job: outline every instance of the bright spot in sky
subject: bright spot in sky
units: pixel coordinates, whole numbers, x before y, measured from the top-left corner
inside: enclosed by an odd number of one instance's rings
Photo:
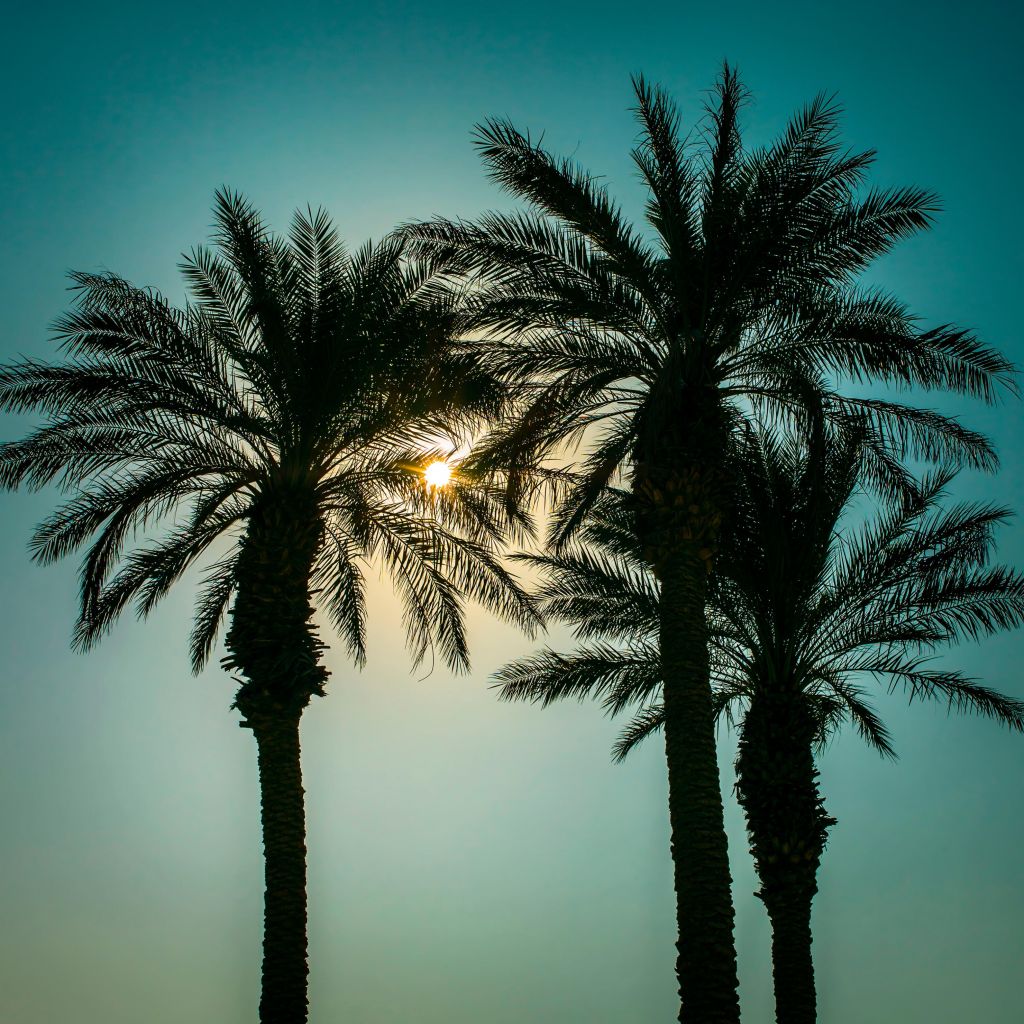
[[[424,475],[426,483],[429,488],[437,488],[445,486],[450,482],[452,474],[451,468],[446,462],[440,461],[435,461],[426,467],[424,471]]]

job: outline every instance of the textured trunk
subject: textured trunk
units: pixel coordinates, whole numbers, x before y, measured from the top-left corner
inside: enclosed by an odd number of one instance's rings
[[[681,1006],[678,1020],[690,1024],[735,1024],[739,1019],[730,871],[716,752],[706,636],[705,604],[706,570],[704,561],[695,556],[668,558],[661,566],[661,613],[660,636],[664,678],[665,738],[668,774],[671,841],[677,903],[677,973]]]
[[[766,899],[772,930],[772,954],[777,1024],[813,1024],[816,1020],[816,996],[811,945],[811,907],[813,895],[805,892],[801,897],[778,901]]]
[[[305,820],[300,758],[299,717],[295,715],[252,725],[258,748],[262,826],[265,860],[264,932],[261,999],[259,1010],[261,1024],[303,1024],[307,1019],[307,922]]]
[[[266,880],[260,1024],[304,1024],[307,1020],[307,938],[305,821],[299,745],[299,721],[312,696],[322,695],[327,672],[318,661],[323,648],[313,629],[310,578],[323,531],[312,494],[298,489],[266,495],[251,517],[238,562],[238,592],[231,613],[224,666],[243,675],[235,704],[242,714],[242,726],[252,729],[258,749]]]
[[[761,885],[758,895],[766,905],[773,931],[773,966],[777,1024],[812,1024],[817,1018],[810,926],[812,902],[817,890],[816,878],[829,827],[835,822],[826,815],[818,788],[813,752],[815,726],[804,694],[792,686],[781,685],[771,692],[755,695],[742,726],[737,762],[737,793],[745,812],[751,848]]]
[[[677,904],[677,974],[680,998],[679,1021],[689,1024],[739,1024],[739,1008],[731,881],[716,749],[707,639],[706,600],[708,581],[729,496],[727,457],[730,424],[712,385],[704,384],[654,402],[640,421],[633,486],[637,533],[646,559],[661,582],[660,631],[671,841]],[[675,375],[664,378],[674,388]]]

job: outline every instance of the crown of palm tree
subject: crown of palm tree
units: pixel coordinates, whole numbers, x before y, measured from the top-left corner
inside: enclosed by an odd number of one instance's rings
[[[854,440],[826,444],[820,433],[808,446],[750,433],[743,442],[732,501],[734,509],[709,584],[708,620],[715,712],[732,724],[755,696],[793,690],[804,695],[816,718],[820,745],[847,721],[879,752],[894,757],[889,734],[866,697],[865,676],[883,683],[890,692],[902,686],[912,699],[940,700],[953,710],[985,714],[1024,732],[1024,703],[1007,698],[954,670],[933,664],[934,653],[945,645],[1019,626],[1024,620],[1024,574],[991,564],[995,530],[1011,513],[997,506],[963,503],[941,506],[951,473],[934,473],[875,516],[840,533],[841,519],[853,515],[863,448]],[[541,571],[540,601],[549,618],[569,624],[582,644],[569,655],[548,649],[505,666],[494,678],[501,698],[546,703],[565,698],[601,698],[609,713],[637,709],[613,750],[617,760],[662,726],[662,668],[658,651],[659,585],[642,559],[631,521],[628,499],[622,491],[608,490],[579,534],[582,542],[555,554],[518,556]]]
[[[407,635],[416,660],[435,647],[450,665],[467,665],[462,615],[464,594],[530,629],[537,623],[535,610],[493,553],[494,538],[530,528],[525,516],[506,520],[495,494],[479,487],[450,486],[443,495],[427,495],[419,472],[444,442],[502,407],[502,389],[459,338],[464,328],[458,295],[442,283],[438,264],[410,258],[397,236],[348,253],[324,211],[297,213],[286,240],[270,235],[256,210],[235,193],[217,194],[215,248],[196,248],[181,264],[191,300],[183,309],[112,274],[73,273],[76,306],[55,324],[64,359],[55,365],[31,359],[0,368],[0,409],[43,413],[46,422],[26,439],[0,446],[0,486],[41,488],[53,482],[71,497],[38,527],[30,543],[36,560],[47,563],[88,544],[81,572],[81,612],[74,641],[81,647],[91,645],[132,600],[145,616],[192,563],[216,546],[197,604],[190,651],[195,671],[207,660],[236,586],[237,553],[254,510],[278,494],[305,494],[324,528],[311,577],[333,624],[358,662],[365,658],[364,568],[376,558],[388,568],[404,602]]]
[[[922,330],[905,304],[879,289],[857,286],[860,273],[900,240],[928,227],[937,208],[936,196],[917,188],[864,189],[874,152],[846,152],[838,139],[838,106],[822,95],[804,109],[775,143],[755,150],[743,147],[738,117],[746,95],[734,70],[725,67],[698,138],[683,137],[678,113],[668,96],[639,78],[634,81],[641,138],[632,155],[648,193],[645,229],[631,227],[604,187],[570,160],[558,159],[506,121],[492,119],[478,129],[477,143],[495,181],[530,205],[529,213],[489,213],[473,222],[439,220],[406,228],[420,251],[444,254],[452,270],[473,281],[472,306],[476,324],[491,335],[485,351],[494,370],[517,387],[522,407],[476,452],[479,465],[526,472],[566,445],[586,441],[581,473],[556,507],[554,537],[563,542],[580,525],[590,506],[625,465],[671,461],[696,442],[720,449],[738,422],[777,419],[806,422],[809,408],[823,408],[830,421],[856,420],[865,436],[865,473],[890,481],[903,478],[898,459],[907,454],[992,468],[996,460],[988,441],[944,415],[883,398],[843,396],[838,385],[879,382],[961,392],[989,401],[1012,384],[1010,363],[967,331],[947,325]]]

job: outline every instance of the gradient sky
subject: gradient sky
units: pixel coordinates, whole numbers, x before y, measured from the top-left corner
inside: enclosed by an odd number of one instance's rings
[[[630,212],[643,200],[629,165],[631,71],[665,84],[692,119],[723,58],[737,63],[756,100],[747,113],[748,139],[762,142],[819,89],[840,93],[850,144],[879,148],[876,183],[920,183],[941,193],[946,208],[935,231],[904,246],[874,273],[932,323],[969,324],[1020,363],[1021,211],[1020,16],[1003,3],[713,4],[467,4],[281,4],[17,4],[6,16],[2,60],[0,352],[47,355],[47,325],[66,307],[66,270],[110,268],[179,299],[178,254],[207,237],[213,189],[224,183],[243,191],[281,228],[297,205],[326,205],[351,243],[430,213],[469,215],[510,202],[485,180],[469,140],[474,121],[504,114],[605,176]],[[622,768],[608,763],[615,728],[592,705],[538,709],[497,704],[485,683],[491,671],[533,645],[479,613],[472,616],[473,676],[410,676],[395,601],[384,586],[372,598],[369,666],[361,675],[332,653],[330,696],[309,710],[303,728],[310,850],[311,1021],[365,1024],[643,1024],[674,1020],[673,917],[662,750],[654,740]],[[228,710],[234,687],[216,666],[192,679],[185,652],[191,592],[182,586],[145,625],[127,621],[90,656],[69,653],[76,566],[32,567],[25,549],[30,527],[53,503],[47,495],[0,495],[3,675],[0,694],[0,1019],[11,1024],[248,1024],[257,1014],[262,890],[254,741]],[[903,758],[892,766],[845,736],[822,760],[828,807],[839,820],[826,853],[814,922],[822,1020],[830,1024],[1018,1022],[1024,903],[1021,875],[1023,737],[894,697],[879,700]],[[731,742],[723,752],[745,1023],[773,1020],[766,924],[731,787]],[[958,480],[958,494],[1021,504],[1023,407],[1015,401],[993,411],[945,402],[996,438],[1005,464],[999,477]],[[948,659],[996,687],[1022,696],[1020,634],[959,651]],[[1001,557],[1024,566],[1024,530],[1018,522],[1003,533]],[[14,438],[27,423],[9,418],[0,436]]]

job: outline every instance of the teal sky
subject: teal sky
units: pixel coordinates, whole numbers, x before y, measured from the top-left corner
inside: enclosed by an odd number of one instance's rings
[[[669,88],[691,120],[724,57],[737,64],[756,100],[747,113],[748,140],[766,141],[796,107],[820,90],[840,93],[850,144],[879,148],[876,183],[930,186],[945,200],[938,228],[891,256],[873,275],[910,301],[928,323],[960,322],[1024,363],[1018,308],[1022,277],[1020,16],[1003,3],[734,3],[730,5],[527,3],[499,8],[463,3],[353,5],[291,4],[20,4],[6,16],[2,59],[0,345],[3,356],[49,353],[47,326],[66,306],[66,270],[108,268],[179,298],[178,253],[207,238],[213,190],[223,183],[243,191],[281,228],[297,205],[325,204],[350,242],[377,237],[405,218],[473,213],[509,202],[485,180],[469,141],[474,121],[504,114],[604,176],[632,213],[643,201],[630,169],[629,73],[639,71]],[[485,686],[489,673],[533,645],[479,613],[473,615],[474,674],[410,676],[394,600],[383,585],[372,600],[369,666],[361,675],[332,653],[330,697],[311,708],[302,727],[309,817],[312,1023],[646,1024],[674,1020],[673,915],[662,755],[656,740],[621,768],[608,763],[616,728],[590,706],[548,709],[499,705]],[[76,565],[36,569],[26,555],[27,534],[53,496],[1,495],[0,726],[0,1018],[13,1024],[242,1024],[256,1019],[262,892],[254,741],[228,710],[234,686],[216,667],[192,679],[184,652],[191,593],[182,587],[146,625],[127,621],[90,656],[69,653]],[[845,736],[823,758],[824,792],[838,823],[827,850],[814,921],[822,1019],[831,1024],[1017,1022],[1024,925],[1022,778],[1024,738],[897,697],[880,699],[903,759],[888,765]],[[767,928],[731,788],[729,739],[722,749],[745,1022],[772,1021]],[[1024,409],[1017,401],[993,410],[943,403],[995,437],[1005,464],[999,477],[958,480],[958,494],[1022,504]],[[948,660],[1021,697],[1020,634],[956,652]],[[1024,567],[1024,526],[1003,533],[1000,556]],[[0,436],[13,438],[27,423],[8,419]]]

